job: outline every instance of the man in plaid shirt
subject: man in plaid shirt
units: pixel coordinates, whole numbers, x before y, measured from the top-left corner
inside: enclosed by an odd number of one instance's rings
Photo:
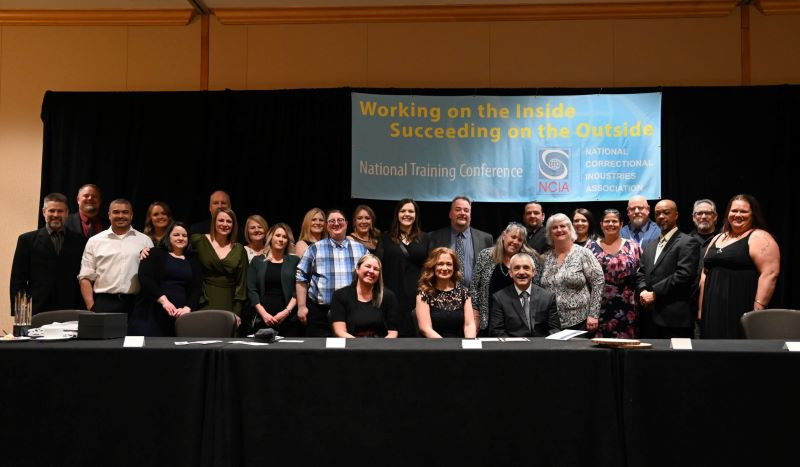
[[[326,215],[328,237],[309,246],[297,267],[296,280],[296,291],[298,307],[298,320],[307,325],[306,335],[310,337],[327,337],[332,335],[331,326],[328,319],[328,313],[334,291],[351,283],[356,264],[360,258],[368,252],[363,245],[346,238],[347,222],[342,211],[333,208]]]

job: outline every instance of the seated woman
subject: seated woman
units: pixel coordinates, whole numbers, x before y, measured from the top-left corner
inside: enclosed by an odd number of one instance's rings
[[[360,205],[355,208],[353,215],[352,224],[353,231],[350,235],[351,239],[362,244],[371,253],[375,254],[380,238],[380,230],[374,227],[375,219],[374,211],[368,205]]]
[[[245,226],[244,236],[246,244],[244,247],[248,257],[248,261],[252,261],[254,257],[265,253],[267,248],[266,235],[269,228],[267,221],[261,215],[252,215],[247,218]]]
[[[157,245],[165,235],[167,229],[174,220],[172,212],[166,203],[159,201],[154,201],[147,209],[143,231],[144,234],[150,237],[154,245]]]
[[[294,337],[300,335],[300,327],[296,314],[295,279],[296,268],[299,261],[299,257],[289,254],[294,249],[294,239],[290,227],[284,223],[277,223],[266,233],[266,243],[269,247],[265,254],[254,257],[249,266],[247,277],[247,287],[250,304],[252,308],[248,332],[255,332],[262,327],[272,327],[283,337]]]
[[[483,250],[479,253],[474,269],[470,291],[473,307],[480,330],[487,330],[492,301],[492,295],[513,283],[509,270],[510,260],[515,254],[522,252],[531,255],[538,271],[539,254],[525,243],[527,236],[527,229],[521,224],[512,221],[499,236],[494,246]],[[538,285],[538,274],[533,278],[533,283]]]
[[[334,292],[330,309],[330,316],[333,332],[338,337],[377,337],[396,338],[398,334],[398,324],[397,301],[393,293],[389,289],[384,289],[381,273],[381,263],[378,257],[369,253],[360,258],[355,269],[352,283]]]
[[[190,242],[196,252],[203,271],[203,291],[200,302],[203,309],[215,309],[231,311],[236,314],[238,327],[243,306],[247,302],[246,275],[248,264],[246,252],[241,244],[237,242],[237,223],[235,213],[229,208],[220,208],[214,214],[211,225],[211,231],[207,234],[195,234],[191,236]]]
[[[187,252],[188,242],[188,229],[183,223],[175,222],[168,227],[162,241],[157,247],[150,249],[148,257],[139,263],[138,277],[142,288],[137,298],[137,303],[130,321],[128,333],[132,335],[157,336],[175,336],[175,319],[198,308],[201,291],[202,271],[196,258]]]
[[[326,237],[327,233],[325,228],[326,222],[326,217],[324,212],[321,208],[314,207],[305,214],[301,227],[299,237],[296,245],[295,252],[297,256],[302,258],[305,252],[309,246]]]
[[[419,281],[419,292],[416,303],[416,314],[420,332],[426,337],[430,338],[453,337],[463,337],[472,338],[476,337],[476,324],[471,301],[467,288],[463,286],[461,267],[455,251],[445,247],[438,247],[433,250],[424,264]]]

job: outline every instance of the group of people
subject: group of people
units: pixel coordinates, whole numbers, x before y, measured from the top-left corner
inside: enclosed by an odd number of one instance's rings
[[[398,201],[388,230],[380,232],[370,206],[358,205],[349,221],[342,210],[311,208],[304,217],[297,239],[287,223],[268,224],[261,215],[248,216],[241,232],[227,192],[215,191],[209,198],[209,219],[189,226],[176,220],[168,205],[157,200],[148,207],[142,233],[132,227],[132,204],[123,198],[109,202],[108,223],[100,213],[101,191],[89,183],[78,190],[78,213],[69,214],[67,198],[58,192],[45,196],[43,206],[44,228],[20,235],[11,271],[11,298],[21,291],[33,296],[33,314],[49,310],[78,308],[99,312],[127,312],[130,335],[174,336],[176,318],[198,309],[220,309],[234,312],[242,335],[270,326],[283,336],[398,337],[541,337],[566,329],[585,330],[591,336],[630,338],[692,337],[697,323],[703,338],[739,338],[739,319],[745,311],[762,309],[769,304],[780,268],[779,247],[766,228],[757,200],[749,195],[735,195],[729,203],[721,231],[717,231],[715,203],[706,199],[695,202],[692,215],[697,230],[687,234],[677,230],[677,203],[664,198],[655,205],[655,221],[651,220],[649,201],[638,195],[628,201],[626,226],[619,211],[607,208],[596,223],[590,210],[578,208],[569,216],[560,212],[546,217],[541,203],[526,203],[521,222],[510,222],[496,238],[471,226],[471,200],[460,195],[451,201],[448,226],[428,233],[421,228],[419,205],[411,198]]]

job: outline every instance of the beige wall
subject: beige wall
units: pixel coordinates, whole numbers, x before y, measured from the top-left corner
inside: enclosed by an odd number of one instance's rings
[[[353,86],[396,87],[578,87],[680,85],[736,85],[740,83],[740,21],[738,9],[726,18],[696,19],[439,23],[225,26],[210,18],[209,83],[210,89],[248,89]],[[7,307],[9,273],[17,235],[35,228],[37,220],[42,142],[42,127],[39,115],[44,90],[195,90],[200,88],[200,20],[183,27],[0,27],[0,195],[3,207],[0,241],[0,328],[10,330]],[[800,83],[800,16],[763,16],[751,7],[752,84]]]

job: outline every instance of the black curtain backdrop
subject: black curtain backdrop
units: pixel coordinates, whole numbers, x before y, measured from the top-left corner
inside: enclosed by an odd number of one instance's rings
[[[314,205],[324,209],[338,207],[349,213],[358,204],[367,203],[375,210],[379,229],[388,229],[395,202],[350,198],[350,93],[354,88],[300,90],[179,92],[46,92],[43,104],[44,139],[40,196],[57,190],[71,198],[71,210],[76,210],[75,196],[82,183],[95,183],[103,189],[105,211],[108,201],[121,196],[134,203],[134,226],[141,227],[148,204],[159,199],[170,205],[179,220],[194,222],[208,217],[208,195],[219,188],[229,192],[241,226],[248,215],[260,213],[271,223],[287,222],[297,233],[304,213]],[[771,307],[800,308],[800,289],[792,287],[798,275],[791,266],[800,262],[800,250],[793,242],[799,219],[791,212],[799,197],[795,194],[797,147],[790,138],[800,136],[800,85],[755,87],[635,88],[595,89],[356,89],[361,92],[408,94],[564,95],[663,91],[662,122],[662,197],[676,200],[680,211],[679,226],[685,232],[692,230],[691,213],[694,200],[707,197],[717,202],[721,225],[728,200],[736,193],[752,193],[761,202],[769,227],[781,247],[781,274]],[[473,226],[497,235],[509,221],[521,218],[523,203],[476,203],[473,207]],[[447,225],[449,202],[420,202],[421,222],[427,232]],[[625,211],[623,202],[544,203],[547,215],[585,207],[596,215],[609,206]]]

